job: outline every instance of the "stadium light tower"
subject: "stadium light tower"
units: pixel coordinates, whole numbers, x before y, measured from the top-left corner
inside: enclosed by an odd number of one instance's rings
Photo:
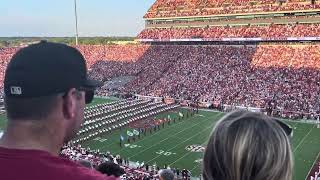
[[[74,0],[74,4],[75,18],[75,26],[76,34],[75,35],[76,45],[78,45],[78,24],[77,20],[78,22],[77,11],[77,4],[76,0]]]

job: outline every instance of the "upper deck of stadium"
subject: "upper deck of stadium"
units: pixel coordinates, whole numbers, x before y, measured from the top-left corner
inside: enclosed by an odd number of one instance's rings
[[[318,41],[320,38],[320,33],[319,29],[320,23],[320,0],[223,0],[157,0],[148,11],[144,17],[145,21],[145,28],[137,37],[141,42],[186,41],[280,41],[298,41],[303,40]]]
[[[151,7],[145,15],[144,18],[148,20],[149,19],[166,19],[181,17],[204,17],[222,15],[232,15],[255,14],[275,13],[298,12],[320,12],[320,1],[316,0],[157,0]]]

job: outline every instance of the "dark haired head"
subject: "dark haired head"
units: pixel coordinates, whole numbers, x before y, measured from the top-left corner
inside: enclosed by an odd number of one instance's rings
[[[112,175],[116,177],[120,177],[121,175],[125,174],[125,172],[119,165],[109,161],[105,162],[101,164],[97,167],[97,171],[102,172],[100,173],[105,174],[109,176],[113,176]]]

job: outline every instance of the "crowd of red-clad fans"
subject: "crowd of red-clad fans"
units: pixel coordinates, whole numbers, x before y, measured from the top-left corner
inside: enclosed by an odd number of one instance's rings
[[[4,77],[5,73],[5,70],[9,61],[13,55],[19,48],[0,48],[0,92],[2,92],[3,84]]]
[[[193,0],[189,1],[181,0],[157,0],[148,11],[144,17],[147,18],[173,17],[186,16],[203,16],[221,14],[235,14],[248,13],[271,12],[284,11],[305,10],[320,9],[320,4],[318,1],[304,0],[285,0],[281,1],[275,0],[245,0],[247,1],[239,0]]]
[[[84,56],[87,61],[87,63],[89,67],[94,64],[98,61],[105,60],[116,61],[129,62],[138,60],[145,52],[148,48],[150,46],[136,45],[129,45],[125,46],[113,45],[109,45],[105,46],[101,45],[82,45],[80,46],[76,46],[76,47]]]
[[[122,158],[120,155],[113,155],[109,152],[101,152],[98,150],[91,150],[88,148],[84,148],[79,145],[65,145],[62,149],[60,155],[65,158],[78,162],[86,167],[94,170],[94,169],[109,176],[113,175],[117,177],[121,177],[121,179],[132,180],[154,180],[159,179],[158,171],[162,168],[159,167],[155,164],[147,164],[136,162],[132,162],[127,159]],[[175,175],[176,179],[181,179],[186,180],[190,179],[191,175],[189,171],[184,169],[179,170],[174,168],[172,171]],[[107,164],[105,168],[107,168],[105,174],[102,165]],[[167,169],[171,167],[163,167]]]
[[[256,107],[263,108],[271,101],[280,114],[279,115],[293,118],[295,116],[300,113],[315,113],[319,112],[319,83],[320,78],[319,74],[320,62],[319,45],[290,45],[278,44],[276,45],[248,46],[210,46],[206,45],[186,46],[178,45],[150,46],[143,56],[133,62],[105,61],[100,61],[92,66],[91,76],[106,81],[111,79],[115,76],[135,76],[135,79],[127,84],[121,91],[128,93],[136,93],[144,95],[171,97],[179,99],[204,101],[216,104],[227,104],[227,105]],[[298,113],[291,113],[287,111],[293,111]]]
[[[133,80],[124,86],[118,89],[121,93],[137,93],[143,95],[157,96],[188,100],[209,102],[215,104],[264,108],[271,103],[279,115],[292,118],[302,113],[310,113],[307,118],[312,118],[313,114],[320,112],[319,96],[320,64],[319,44],[311,44],[303,45],[273,44],[275,45],[243,46],[224,45],[220,46],[212,45],[141,45],[93,46],[79,46],[78,49],[85,55],[90,71],[90,76],[105,81],[110,81],[113,77],[126,76],[134,76]],[[9,59],[17,49],[13,48],[1,49],[0,55],[1,63],[1,83],[3,80],[4,70]]]
[[[196,38],[209,39],[220,40],[223,38],[260,38],[266,40],[284,40],[291,37],[320,37],[320,24],[297,24],[279,25],[273,24],[275,25],[260,26],[256,26],[252,25],[232,27],[227,26],[223,26],[191,28],[156,28],[144,29],[138,36],[139,39],[156,39],[160,40],[179,39],[191,39]]]

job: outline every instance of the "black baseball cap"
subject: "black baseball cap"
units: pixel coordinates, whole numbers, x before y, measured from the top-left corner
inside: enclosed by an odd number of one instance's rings
[[[42,41],[41,42],[21,49],[13,56],[6,69],[4,81],[4,88],[5,96],[9,97],[26,98],[32,98],[53,95],[59,93],[66,92],[72,88],[81,88],[93,92],[95,88],[102,86],[103,82],[88,79],[86,63],[84,58],[80,52],[76,49],[67,45]]]

